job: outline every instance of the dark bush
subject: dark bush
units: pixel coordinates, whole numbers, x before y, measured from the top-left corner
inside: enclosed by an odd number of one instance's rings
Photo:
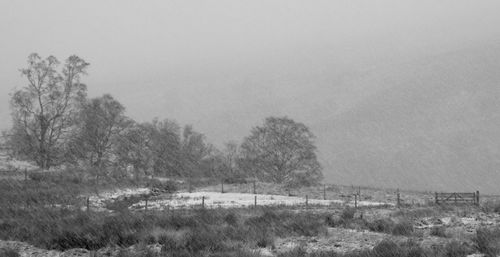
[[[347,223],[342,219],[333,217],[328,215],[328,216],[325,217],[325,224],[330,227],[337,227],[345,225]]]
[[[489,257],[492,256],[497,256],[500,252],[500,229],[498,228],[491,229],[485,228],[478,228],[476,232],[475,242],[478,250],[482,253]]]
[[[443,254],[447,257],[465,257],[470,254],[473,253],[473,249],[457,241],[452,241],[445,246],[445,254]]]
[[[228,225],[235,226],[238,224],[238,217],[232,212],[229,213],[224,216],[224,220]]]
[[[357,209],[348,207],[346,208],[342,211],[342,212],[340,217],[345,220],[348,220],[353,219],[356,212],[356,210]]]
[[[130,196],[122,197],[113,201],[109,201],[105,203],[105,208],[111,210],[120,212],[128,210],[128,208],[134,204],[144,200],[148,197],[147,196],[137,195],[132,195]]]
[[[172,228],[176,230],[178,230],[182,228],[192,228],[196,227],[200,225],[199,221],[197,220],[191,215],[188,216],[179,214],[179,213],[172,214],[174,215],[160,217],[156,224],[162,228]]]
[[[409,236],[410,235],[414,232],[414,228],[412,223],[406,219],[395,224],[393,228],[392,229],[392,234],[397,235]]]
[[[380,257],[399,257],[404,256],[404,252],[402,248],[392,241],[385,240],[377,244],[373,249],[373,256]]]
[[[295,247],[295,248],[289,251],[282,253],[280,253],[276,256],[279,257],[304,257],[308,256],[306,250],[302,247]]]
[[[51,242],[51,246],[50,248],[59,250],[63,251],[68,249],[77,248],[82,248],[86,249],[93,250],[99,249],[106,246],[106,242],[100,240],[99,236],[90,234],[79,233],[74,231],[64,231],[59,234],[53,235]]]
[[[390,219],[378,219],[374,221],[367,223],[368,229],[375,232],[390,233],[392,232],[395,225],[393,221]]]
[[[191,231],[187,234],[187,238],[185,248],[192,252],[207,251],[207,250],[211,252],[219,251],[224,249],[224,243],[225,239],[223,234],[215,233],[206,229],[198,229],[200,230]]]
[[[49,179],[45,172],[30,172],[28,175],[29,178],[34,181],[39,182],[44,181],[48,181]]]
[[[161,181],[157,179],[152,179],[149,181],[149,185],[151,188],[155,188],[160,190],[161,192],[166,193],[174,193],[178,191],[179,190],[179,186],[178,183],[172,180]]]
[[[0,249],[0,257],[19,257],[20,255],[17,251],[13,249],[8,248],[6,249]]]
[[[446,233],[446,228],[442,226],[433,226],[430,231],[430,235],[440,237],[448,237],[448,235]]]
[[[290,231],[294,234],[304,236],[316,236],[322,233],[326,233],[325,223],[320,219],[310,217],[305,214],[299,214],[288,219],[283,220],[283,225],[286,230],[283,234],[289,234]]]
[[[262,231],[261,233],[257,233],[256,244],[257,247],[262,248],[270,247],[274,247],[274,237],[270,232],[266,231]]]
[[[226,184],[247,184],[248,182],[246,178],[244,176],[240,175],[232,175],[234,176],[230,176],[223,179],[223,182]]]
[[[339,254],[334,251],[320,251],[316,252],[313,252],[309,254],[309,257],[336,257],[340,256]]]

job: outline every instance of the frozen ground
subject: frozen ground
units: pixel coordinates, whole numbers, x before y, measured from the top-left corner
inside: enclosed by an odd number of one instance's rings
[[[152,199],[148,200],[148,208],[161,210],[167,208],[172,208],[176,209],[183,208],[189,208],[195,206],[201,206],[202,202],[206,208],[233,208],[250,207],[255,205],[255,201],[257,201],[257,206],[305,206],[306,202],[306,198],[279,195],[259,194],[237,193],[203,192],[179,192],[167,198]],[[336,205],[355,205],[352,202],[348,203],[341,200],[329,200],[307,199],[308,205],[319,205],[323,206]],[[384,206],[391,205],[390,203],[366,201],[360,201],[357,206]],[[131,206],[131,209],[140,209],[145,208],[146,201],[141,201]]]
[[[160,210],[167,209],[177,209],[190,208],[203,205],[207,208],[241,208],[254,206],[256,200],[258,206],[305,206],[306,199],[301,197],[279,195],[263,194],[235,193],[205,192],[180,192],[173,194],[163,194],[159,196],[150,197],[148,201],[148,209]],[[97,195],[89,196],[91,207],[97,210],[105,210],[106,202],[114,201],[136,195],[148,195],[152,191],[148,188],[128,188],[101,192]],[[312,206],[328,206],[332,205],[343,206],[354,206],[354,202],[349,202],[342,200],[329,200],[307,199],[307,203]],[[359,201],[357,206],[393,206],[393,204],[386,202],[364,201]],[[144,200],[132,205],[129,209],[145,209],[146,202]]]
[[[103,211],[107,209],[105,209],[106,202],[111,201],[115,201],[127,197],[138,195],[145,195],[150,194],[151,190],[148,188],[125,188],[123,189],[119,189],[100,192],[96,194],[89,196],[90,206],[95,210]]]

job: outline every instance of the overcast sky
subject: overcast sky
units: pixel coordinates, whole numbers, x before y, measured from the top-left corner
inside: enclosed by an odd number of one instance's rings
[[[192,123],[215,141],[222,141],[221,136],[232,132],[212,119],[222,114],[241,119],[243,115],[249,115],[244,123],[248,127],[262,120],[264,116],[274,113],[273,102],[285,98],[299,98],[306,91],[322,88],[318,93],[338,94],[346,90],[334,82],[343,75],[357,72],[377,66],[401,62],[494,41],[499,37],[500,1],[430,0],[403,1],[399,0],[330,0],[326,1],[266,0],[237,1],[233,0],[203,1],[127,1],[123,0],[91,1],[34,1],[0,0],[0,105],[1,129],[9,126],[8,94],[16,87],[20,88],[26,84],[17,70],[25,66],[26,57],[34,51],[43,56],[54,55],[62,60],[71,54],[76,54],[90,62],[89,76],[83,80],[88,86],[90,97],[109,92],[124,103],[130,116],[141,121],[155,117],[176,119],[180,123]],[[289,116],[308,114],[300,110],[307,106],[313,109],[314,103],[299,101],[303,105],[291,107]],[[261,108],[262,113],[255,114],[246,108],[261,104],[268,105],[269,109]],[[245,131],[237,135],[229,134],[230,138],[238,139]]]
[[[34,51],[43,56],[53,55],[62,60],[74,53],[91,63],[88,76],[83,80],[88,86],[90,97],[109,92],[126,106],[128,115],[139,121],[147,121],[154,117],[174,119],[183,124],[192,124],[217,144],[230,140],[239,140],[268,115],[287,115],[307,124],[312,122],[313,114],[337,113],[358,101],[363,92],[378,89],[360,88],[345,81],[367,71],[468,48],[498,43],[500,36],[500,0],[317,0],[313,1],[291,0],[227,0],[207,1],[185,0],[171,1],[165,0],[151,1],[101,0],[73,1],[61,0],[40,1],[0,0],[0,129],[7,129],[10,123],[8,98],[13,89],[23,87],[25,83],[18,70],[25,66],[27,56]]]

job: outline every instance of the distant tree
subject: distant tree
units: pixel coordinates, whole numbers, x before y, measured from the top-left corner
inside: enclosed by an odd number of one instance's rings
[[[193,126],[188,125],[183,128],[183,135],[181,145],[181,150],[183,162],[183,171],[184,175],[189,177],[193,177],[197,175],[202,175],[208,171],[205,169],[213,169],[209,163],[211,154],[213,150],[212,146],[206,142],[204,135],[198,132],[194,131]]]
[[[151,172],[154,162],[154,154],[150,146],[152,139],[149,135],[147,130],[143,124],[131,123],[121,134],[114,147],[114,153],[117,165],[122,169],[127,169],[128,166],[132,165],[135,175],[136,176]]]
[[[253,128],[250,135],[244,139],[241,148],[242,154],[241,165],[247,172],[263,179],[277,183],[293,184],[294,181],[301,180],[305,178],[312,182],[319,182],[322,178],[321,168],[316,156],[316,148],[313,141],[314,137],[307,126],[301,123],[296,122],[286,117],[270,117],[265,120],[263,126]]]
[[[23,157],[35,161],[41,168],[46,169],[58,163],[70,129],[74,124],[75,118],[80,106],[86,96],[86,86],[80,82],[81,76],[85,74],[89,63],[75,55],[67,58],[61,70],[58,71],[59,62],[53,55],[43,59],[35,53],[28,56],[28,67],[20,70],[22,75],[28,82],[27,86],[15,92],[11,98],[11,103],[13,126],[9,143],[13,152],[24,155]]]
[[[73,154],[80,159],[87,160],[90,165],[99,170],[103,168],[104,164],[112,157],[112,149],[117,140],[116,138],[127,126],[130,122],[124,114],[125,108],[108,93],[103,96],[91,99],[84,104],[81,110],[79,120],[79,125],[74,137],[71,149]]]
[[[153,157],[153,165],[152,170],[153,174],[172,176],[182,176],[182,159],[181,146],[180,127],[176,122],[168,120],[159,121],[158,119],[154,119],[152,122],[143,124],[142,126],[150,139],[147,146],[152,153]]]
[[[224,163],[228,170],[230,175],[235,175],[233,174],[238,173],[238,166],[237,166],[239,155],[239,147],[238,143],[232,141],[230,142],[225,143],[223,152],[224,156]]]

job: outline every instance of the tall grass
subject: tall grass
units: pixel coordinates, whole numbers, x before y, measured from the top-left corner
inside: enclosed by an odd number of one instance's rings
[[[252,215],[244,213],[229,212],[225,210],[197,210],[171,213],[157,212],[142,213],[120,212],[112,214],[65,210],[40,209],[35,213],[27,212],[2,223],[0,229],[0,238],[6,240],[14,240],[25,241],[41,248],[63,250],[74,248],[82,248],[92,250],[114,245],[125,247],[140,244],[147,244],[160,243],[166,252],[188,252],[192,254],[202,252],[219,252],[234,251],[240,248],[243,244],[253,247],[273,247],[275,236],[316,236],[327,232],[322,218],[313,215],[301,214],[295,214],[288,211],[269,209],[258,211]]]
[[[453,241],[443,246],[432,249],[424,248],[417,243],[410,240],[400,243],[388,240],[384,240],[379,243],[372,249],[367,249],[344,253],[340,253],[332,251],[324,251],[307,253],[304,248],[298,247],[287,252],[281,253],[277,256],[282,257],[464,257],[470,254],[475,250],[457,242]]]

